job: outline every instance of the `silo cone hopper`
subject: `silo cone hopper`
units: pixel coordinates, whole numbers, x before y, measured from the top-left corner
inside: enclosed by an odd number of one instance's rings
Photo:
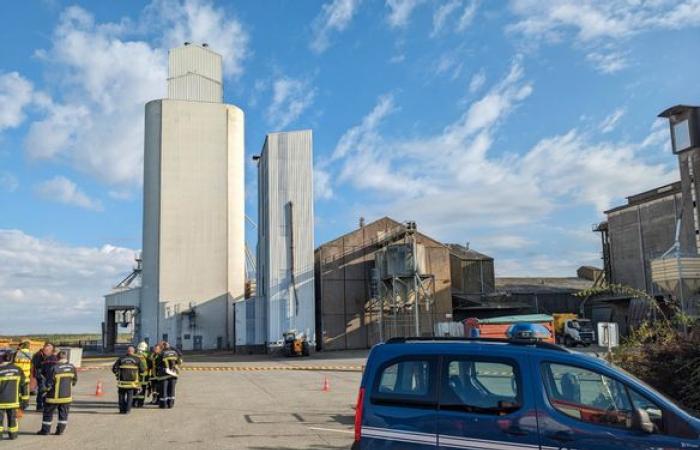
[[[677,297],[681,297],[681,288],[684,295],[693,295],[700,291],[700,256],[686,256],[680,257],[673,255],[669,255],[651,261],[651,269],[652,281],[665,291]]]

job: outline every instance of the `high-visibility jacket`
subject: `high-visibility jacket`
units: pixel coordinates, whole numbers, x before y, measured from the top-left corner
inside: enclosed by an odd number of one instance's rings
[[[118,388],[127,389],[136,389],[140,388],[140,380],[146,369],[145,361],[142,361],[137,355],[126,355],[117,359],[112,368],[113,373],[116,375]]]
[[[22,389],[21,396],[21,400],[25,401],[29,401],[29,388],[28,386],[30,382],[31,372],[32,359],[33,355],[31,351],[27,349],[19,349],[15,354],[13,360],[14,364],[22,370],[24,374],[25,378],[24,383],[27,384],[26,389]]]
[[[149,361],[150,355],[146,352],[137,352],[136,355],[140,361],[139,365],[143,367],[144,371],[140,381],[141,386],[149,385],[148,384],[151,376],[149,368]]]
[[[76,369],[72,364],[65,362],[59,362],[49,367],[46,373],[46,389],[47,393],[45,398],[45,402],[51,404],[66,404],[72,402],[72,388],[77,382],[78,378]]]
[[[173,349],[167,349],[158,354],[155,361],[156,379],[166,379],[174,377],[165,371],[167,370],[174,371],[178,370],[182,363],[180,353]]]
[[[24,388],[28,387],[25,382],[25,375],[21,368],[14,364],[9,362],[0,363],[0,410],[9,409],[16,409],[20,407],[20,400]],[[0,425],[2,425],[1,420]]]

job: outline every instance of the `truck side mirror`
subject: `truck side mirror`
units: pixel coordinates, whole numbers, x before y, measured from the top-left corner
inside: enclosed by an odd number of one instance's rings
[[[655,425],[651,420],[649,415],[647,411],[641,408],[634,408],[632,414],[633,412],[632,421],[632,428],[636,430],[641,431],[648,434],[652,434],[655,429]]]

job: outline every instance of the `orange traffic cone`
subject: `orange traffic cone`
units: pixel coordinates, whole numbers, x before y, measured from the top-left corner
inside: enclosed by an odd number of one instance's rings
[[[322,392],[329,392],[330,390],[330,386],[329,381],[327,377],[324,377],[324,384],[323,382]]]
[[[103,384],[101,380],[99,382],[98,380],[96,387],[95,396],[102,396],[103,394]]]

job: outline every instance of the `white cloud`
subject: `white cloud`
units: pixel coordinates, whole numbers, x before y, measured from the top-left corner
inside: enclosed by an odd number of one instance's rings
[[[45,181],[35,186],[35,193],[40,197],[47,200],[81,208],[98,211],[102,210],[102,204],[97,200],[92,199],[86,194],[72,181],[62,176],[55,176],[55,177]]]
[[[599,213],[610,208],[614,199],[673,181],[677,178],[677,171],[664,166],[646,163],[639,153],[640,144],[601,142],[593,142],[586,136],[574,129],[567,133],[542,140],[533,147],[522,160],[521,167],[522,175],[536,178],[543,191],[561,198],[572,198],[575,203],[594,205]]]
[[[414,9],[422,3],[424,3],[424,0],[386,0],[386,5],[390,10],[387,20],[390,26],[393,28],[405,27],[409,23],[410,17]]]
[[[48,239],[38,238],[17,230],[0,229],[0,303],[2,310],[0,317],[0,330],[7,334],[69,332],[99,332],[103,309],[102,297],[133,266],[134,250],[106,245],[99,247],[76,247]]]
[[[298,119],[312,104],[316,95],[316,90],[311,85],[310,80],[302,80],[286,77],[282,77],[275,80],[272,84],[272,101],[266,112],[267,119],[271,126],[277,130],[281,130]]]
[[[311,49],[317,53],[323,53],[330,45],[330,35],[335,32],[341,32],[345,30],[351,21],[357,10],[360,0],[334,0],[323,5],[321,11],[314,20],[312,24],[312,32],[313,36],[310,45]]]
[[[469,93],[475,93],[482,88],[486,81],[486,76],[485,72],[482,68],[481,70],[475,73],[472,77],[469,84]]]
[[[330,174],[326,171],[320,168],[314,168],[313,176],[314,190],[314,195],[315,199],[327,200],[333,198],[334,194],[331,183]]]
[[[10,72],[8,73],[0,73],[0,133],[5,129],[17,127],[25,120],[25,110],[33,100],[33,84],[17,72]]]
[[[460,8],[461,4],[461,0],[451,0],[447,2],[442,2],[435,12],[433,16],[433,28],[430,36],[435,36],[439,34],[443,29],[446,24],[449,17],[456,11]]]
[[[613,131],[616,127],[621,118],[625,115],[626,111],[625,108],[617,108],[609,115],[599,124],[599,128],[603,133],[607,133]]]
[[[19,181],[17,177],[13,174],[7,171],[0,171],[0,191],[11,192],[9,193],[16,191],[19,186]]]
[[[492,86],[478,99],[469,104],[460,117],[445,126],[441,132],[423,137],[391,137],[381,132],[385,118],[397,108],[392,96],[382,96],[372,111],[340,138],[334,152],[331,179],[364,192],[366,200],[356,213],[372,217],[387,215],[417,220],[428,233],[444,240],[463,241],[465,231],[494,226],[504,229],[541,222],[562,206],[589,206],[600,214],[622,196],[661,184],[674,178],[675,172],[672,168],[652,162],[651,151],[641,143],[623,143],[601,141],[599,135],[574,129],[542,140],[530,149],[519,149],[510,144],[507,151],[494,152],[495,138],[500,126],[532,92],[532,86],[525,76],[520,60],[516,58],[507,74]]]
[[[603,73],[608,74],[619,72],[629,66],[629,63],[626,56],[623,52],[615,51],[606,53],[602,52],[594,51],[586,54],[586,59],[593,64],[596,69]]]
[[[456,27],[457,31],[463,31],[470,26],[474,19],[476,15],[479,4],[478,0],[473,0],[467,3],[463,10],[462,14]]]
[[[140,22],[132,23],[128,21],[100,23],[86,10],[74,5],[64,10],[53,33],[51,47],[36,53],[54,79],[53,98],[44,98],[41,105],[46,115],[32,123],[25,140],[27,153],[31,159],[59,161],[108,184],[124,187],[140,185],[142,176],[144,104],[151,100],[164,97],[167,77],[167,48],[157,46],[145,40],[132,39],[143,33],[157,34],[154,39],[166,45],[180,45],[183,40],[201,40],[211,32],[210,48],[223,54],[225,73],[235,76],[242,71],[241,62],[247,51],[247,36],[239,22],[208,2],[188,0],[183,2],[157,1],[149,6]]]
[[[431,37],[435,37],[445,30],[449,23],[453,23],[454,31],[461,32],[468,28],[472,23],[476,15],[479,5],[479,0],[471,0],[467,1],[459,0],[450,0],[445,2],[438,2],[439,5],[433,15],[433,25]]]
[[[463,57],[456,52],[449,52],[444,54],[443,54],[438,58],[437,63],[433,69],[436,75],[449,75],[450,80],[454,80],[458,78],[463,68]]]
[[[587,49],[587,59],[604,73],[613,73],[627,66],[625,55],[617,49],[619,41],[641,33],[660,30],[672,30],[700,26],[700,0],[657,0],[644,2],[624,0],[595,0],[583,2],[576,0],[544,1],[536,0],[511,0],[511,9],[519,19],[508,27],[510,31],[524,35],[528,40],[539,39],[555,43],[570,38],[579,46]]]
[[[211,2],[204,0],[156,0],[149,7],[149,13],[154,21],[165,31],[162,42],[164,47],[169,48],[180,46],[186,41],[198,43],[208,43],[211,49],[222,55],[224,74],[228,76],[239,76],[243,71],[243,63],[249,52],[249,37],[241,22],[226,12],[225,8],[217,8]]]

